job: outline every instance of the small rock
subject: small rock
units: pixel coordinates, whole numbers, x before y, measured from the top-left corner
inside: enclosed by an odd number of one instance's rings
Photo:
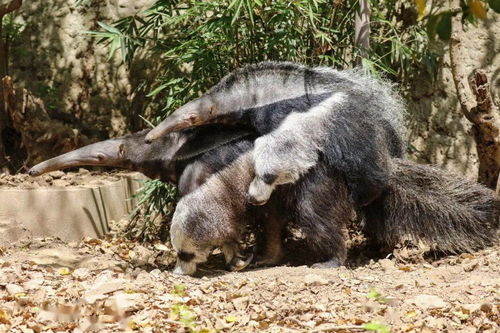
[[[395,269],[395,265],[393,261],[389,259],[383,259],[378,261],[383,270],[386,271],[394,270]]]
[[[317,274],[309,274],[304,277],[305,284],[308,286],[317,286],[326,285],[330,282]]]
[[[18,294],[24,293],[24,289],[21,286],[13,284],[7,284],[6,287],[7,292],[12,296],[14,296]]]
[[[105,294],[108,294],[125,288],[128,281],[123,279],[117,279],[112,281],[104,283],[98,285],[86,292],[83,298],[87,303],[92,304],[96,301],[106,298]]]
[[[55,179],[53,182],[53,186],[56,187],[66,187],[70,185],[70,183],[64,180],[60,179]]]
[[[104,307],[110,311],[129,312],[139,310],[144,308],[144,305],[142,303],[143,298],[141,294],[130,294],[120,293],[111,297],[105,301]]]
[[[98,319],[99,322],[102,323],[115,323],[117,321],[115,317],[116,316],[110,315],[100,315]]]
[[[32,290],[37,289],[44,283],[44,279],[40,278],[38,279],[33,279],[26,282],[22,285],[28,290]]]
[[[83,174],[88,174],[91,172],[88,170],[83,168],[79,168],[78,173]]]
[[[421,309],[425,310],[430,309],[434,309],[443,308],[447,306],[448,304],[441,298],[437,296],[433,295],[427,295],[423,294],[417,296],[410,300],[411,302]]]
[[[53,312],[49,311],[41,310],[36,317],[36,321],[42,324],[47,324],[56,322],[57,318],[57,315]]]
[[[155,269],[151,271],[150,274],[155,277],[157,278],[161,276],[162,272],[162,271],[158,269]]]
[[[161,243],[156,243],[155,245],[154,243],[154,248],[159,251],[170,251],[170,249],[165,245]]]
[[[63,171],[59,170],[55,171],[53,171],[48,173],[47,175],[51,176],[54,179],[59,179],[64,176],[65,176],[65,173]]]
[[[81,281],[83,281],[87,279],[89,277],[90,273],[89,269],[85,268],[76,268],[78,269],[74,270],[72,276]]]
[[[477,268],[478,266],[478,261],[476,260],[463,266],[464,271],[467,272],[471,272]]]
[[[465,313],[473,313],[479,310],[480,310],[481,304],[476,303],[474,304],[464,304],[460,307],[465,310]]]
[[[154,252],[142,246],[135,246],[134,251],[130,251],[129,254],[130,260],[132,264],[138,266],[142,266],[155,263],[154,262]]]

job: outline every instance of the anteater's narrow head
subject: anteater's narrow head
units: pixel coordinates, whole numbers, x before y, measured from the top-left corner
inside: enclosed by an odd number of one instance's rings
[[[165,137],[151,145],[144,145],[144,138],[149,130],[144,130],[139,132],[117,138],[101,141],[58,156],[38,164],[31,168],[28,173],[32,176],[37,176],[51,171],[73,167],[84,166],[105,166],[123,168],[140,171],[152,178],[157,178],[160,172],[166,172],[166,166],[168,166],[174,155],[186,140],[188,136],[175,133]]]
[[[145,139],[145,143],[151,143],[152,141],[169,133],[184,129],[195,127],[204,124],[209,124],[214,118],[217,112],[222,110],[217,110],[218,106],[215,99],[211,96],[207,94],[182,106],[174,112],[156,127],[148,133]]]
[[[249,114],[257,108],[274,104],[300,97],[323,93],[329,91],[329,87],[335,79],[327,69],[313,69],[297,64],[286,62],[264,62],[257,64],[252,64],[236,70],[226,76],[203,96],[186,104],[175,111],[147,135],[146,139],[148,143],[166,134],[183,129],[211,123],[242,124],[252,126]]]
[[[177,254],[177,263],[173,273],[184,275],[193,275],[196,271],[197,265],[207,261],[209,255],[217,245],[211,242],[210,231],[207,229],[204,235],[199,234],[200,229],[203,229],[203,224],[210,224],[203,215],[196,214],[197,209],[188,205],[184,199],[181,199],[178,204],[172,220],[170,231],[171,242],[173,247]],[[189,196],[183,197],[188,199]],[[190,228],[191,225],[195,228]]]
[[[112,139],[88,145],[79,149],[63,154],[38,164],[33,167],[28,171],[31,176],[37,176],[47,172],[67,168],[81,166],[103,166],[126,167],[127,163],[125,156],[125,143],[120,139]]]

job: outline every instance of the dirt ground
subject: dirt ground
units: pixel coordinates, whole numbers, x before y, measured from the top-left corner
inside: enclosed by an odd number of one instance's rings
[[[122,173],[118,171],[114,172],[89,171],[81,167],[77,172],[71,172],[55,171],[36,177],[32,177],[27,174],[8,175],[4,173],[0,174],[0,189],[5,188],[32,189],[44,187],[81,187],[102,185],[119,180]]]
[[[143,244],[112,236],[102,240],[88,238],[80,242],[64,243],[56,239],[25,239],[0,250],[0,332],[213,332],[217,331],[248,332],[455,332],[500,332],[500,245],[479,252],[416,262],[404,262],[391,256],[385,259],[368,260],[360,264],[351,259],[347,267],[335,269],[312,269],[305,266],[284,266],[229,273],[222,270],[221,254],[215,255],[211,261],[201,269],[198,277],[177,276],[171,273],[175,259],[170,245],[161,243]]]

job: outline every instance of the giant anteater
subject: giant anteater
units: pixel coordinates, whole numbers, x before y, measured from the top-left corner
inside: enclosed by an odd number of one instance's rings
[[[303,139],[302,143],[309,143],[304,149],[312,149],[325,155],[323,162],[346,177],[357,204],[364,205],[375,199],[385,189],[390,171],[390,157],[402,157],[404,150],[403,129],[402,120],[405,106],[389,84],[365,75],[359,70],[338,71],[327,67],[311,67],[285,62],[263,62],[236,70],[228,75],[201,97],[186,104],[175,111],[145,137],[148,142],[170,132],[209,123],[241,124],[252,127],[260,136],[275,131],[290,113],[301,113],[306,112],[313,116],[305,117],[295,117],[295,121],[288,122],[287,130],[292,131]],[[274,185],[279,174],[259,174],[260,168],[256,168],[258,181],[262,184]],[[309,111],[320,103],[327,107],[326,112],[320,112],[320,117],[315,116],[316,112]],[[342,103],[328,103],[334,95],[344,96]],[[258,186],[265,192],[263,196],[266,199],[273,186]],[[277,181],[280,183],[296,181],[297,177],[286,177]],[[258,164],[260,155],[256,155],[256,163]],[[287,156],[288,161],[294,156]]]

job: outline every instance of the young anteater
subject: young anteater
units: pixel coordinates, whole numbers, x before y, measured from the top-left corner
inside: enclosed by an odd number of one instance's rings
[[[178,259],[175,272],[181,274],[193,274],[196,270],[196,265],[205,261],[213,249],[217,247],[222,248],[226,261],[231,267],[244,268],[250,261],[242,259],[238,246],[242,231],[250,224],[255,223],[253,211],[257,211],[259,216],[269,216],[269,220],[262,221],[266,239],[264,256],[259,260],[261,264],[277,264],[283,255],[281,242],[284,228],[287,224],[293,224],[302,229],[310,246],[323,256],[325,262],[316,265],[320,267],[336,267],[342,264],[346,255],[342,229],[352,216],[353,205],[347,188],[339,175],[320,165],[314,168],[294,185],[281,187],[266,206],[254,207],[247,205],[246,190],[253,178],[252,166],[254,161],[250,152],[244,154],[229,166],[211,177],[201,186],[178,202],[172,221],[170,232],[172,244],[178,255]]]

